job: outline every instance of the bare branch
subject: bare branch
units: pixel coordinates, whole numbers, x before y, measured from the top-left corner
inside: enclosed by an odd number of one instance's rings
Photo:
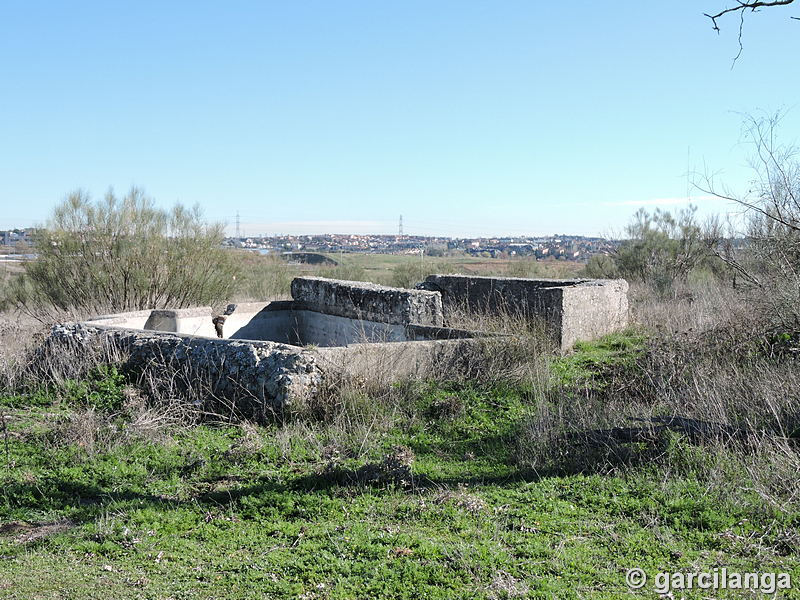
[[[725,9],[715,14],[703,13],[712,21],[713,29],[719,33],[720,29],[716,20],[727,14],[734,12],[739,12],[743,15],[744,11],[748,10],[752,12],[756,11],[758,8],[767,7],[783,6],[792,4],[795,0],[766,0],[768,1],[759,0],[751,1],[737,0],[737,6]]]
[[[720,252],[714,252],[713,255],[720,260],[730,268],[734,270],[755,286],[760,287],[763,286],[757,277],[746,269],[736,260],[727,257]]]

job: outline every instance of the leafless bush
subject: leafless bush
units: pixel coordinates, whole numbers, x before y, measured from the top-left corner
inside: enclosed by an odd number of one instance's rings
[[[120,365],[126,362],[129,353],[111,337],[104,337],[95,343],[87,344],[78,339],[57,339],[49,335],[30,347],[23,358],[24,367],[22,371],[25,387],[30,391],[42,386],[62,387],[66,381],[80,379],[99,367],[110,365]]]
[[[383,432],[410,404],[407,394],[415,389],[415,383],[428,380],[480,383],[503,382],[541,384],[548,379],[547,358],[555,348],[551,337],[541,323],[510,315],[469,314],[465,312],[450,321],[459,328],[450,339],[421,341],[410,345],[390,342],[391,332],[363,331],[364,340],[372,344],[350,345],[344,353],[334,349],[325,349],[321,356],[326,372],[326,387],[306,404],[294,408],[294,417],[331,422],[346,419],[348,429],[358,431],[366,426]]]
[[[146,363],[136,365],[131,372],[131,377],[153,405],[167,407],[181,415],[181,420],[185,423],[211,422],[236,423],[250,419],[262,420],[270,415],[263,414],[267,408],[262,400],[254,396],[252,392],[240,385],[231,393],[220,394],[219,377],[227,377],[223,372],[215,376],[206,369],[199,368],[192,361],[182,360],[162,352],[155,347]],[[236,385],[236,381],[230,380],[229,384]]]
[[[335,481],[363,485],[385,485],[392,484],[407,487],[413,485],[413,476],[411,470],[415,457],[413,451],[406,446],[396,445],[378,461],[367,462],[357,468],[348,468],[343,466],[336,451],[328,453],[328,461],[320,471],[320,475]]]
[[[530,316],[506,306],[494,307],[482,310],[478,307],[461,307],[448,310],[448,325],[453,328],[479,332],[488,332],[490,336],[474,338],[465,351],[462,377],[479,381],[530,382],[540,386],[547,378],[547,366],[549,357],[558,349],[555,333],[551,325],[541,318]]]
[[[800,203],[800,150],[795,144],[781,141],[779,135],[780,113],[770,115],[745,117],[744,139],[752,148],[751,166],[752,178],[745,193],[733,191],[716,182],[713,176],[705,175],[696,186],[703,191],[737,204],[745,211],[745,227],[738,234],[744,241],[735,248],[732,244],[719,248],[717,255],[734,273],[749,302],[754,306],[764,325],[789,333],[800,333]]]
[[[71,412],[58,418],[46,436],[49,447],[76,446],[85,451],[87,456],[92,456],[96,453],[110,450],[118,440],[116,428],[107,415],[92,408]]]
[[[225,453],[226,458],[233,461],[240,461],[250,457],[258,455],[265,448],[265,440],[263,431],[259,426],[249,421],[241,421],[238,425],[241,435],[231,446]]]
[[[752,308],[744,297],[736,290],[723,282],[707,277],[688,281],[674,286],[669,295],[655,293],[651,287],[640,283],[631,284],[629,290],[629,298],[631,309],[631,319],[634,323],[662,332],[676,332],[703,331],[713,328],[728,326],[740,331],[743,327],[752,322]]]
[[[456,489],[443,489],[436,495],[435,502],[438,504],[452,504],[474,515],[486,512],[489,508],[486,502],[481,498],[469,492],[468,488],[464,484],[460,484]]]
[[[719,493],[731,490],[730,479],[735,475],[775,506],[799,501],[793,486],[800,474],[800,373],[794,358],[768,356],[759,340],[751,337],[748,324],[735,319],[741,307],[735,302],[729,307],[727,292],[723,291],[670,307],[648,300],[645,314],[667,326],[651,337],[643,353],[630,364],[603,374],[601,386],[597,376],[583,386],[551,387],[547,394],[541,396],[535,413],[521,430],[516,447],[520,464],[538,471],[607,471],[639,465],[657,465],[669,472],[700,477]],[[704,302],[719,307],[716,320],[711,312],[699,315],[684,314]]]
[[[20,389],[25,385],[26,365],[27,359],[30,355],[33,348],[37,347],[45,339],[47,328],[40,323],[18,312],[6,311],[8,312],[0,312],[0,392],[4,390],[10,393]]]
[[[132,384],[125,388],[121,412],[114,407],[108,417],[113,419],[124,416],[130,430],[156,432],[171,426],[190,425],[201,421],[238,422],[264,409],[263,403],[241,386],[237,397],[232,399],[218,393],[218,381],[206,370],[197,368],[190,361],[180,360],[155,348],[146,361],[132,359],[130,348],[112,336],[97,336],[88,341],[73,337],[56,337],[50,336],[38,341],[25,350],[6,379],[12,378],[17,392],[33,393],[46,388],[55,398],[63,391],[97,374],[101,375],[111,366]],[[87,412],[80,418],[93,419],[92,412]]]
[[[165,405],[152,405],[139,390],[131,386],[126,386],[124,402],[118,411],[110,412],[91,407],[85,408],[74,408],[67,412],[54,413],[53,418],[49,423],[49,429],[37,435],[43,444],[52,448],[71,446],[82,448],[87,458],[97,454],[109,452],[122,445],[135,441],[142,441],[161,444],[168,444],[172,443],[174,433],[187,426],[185,415],[173,406]]]
[[[288,448],[292,441],[302,439],[308,447],[313,447],[321,456],[327,453],[332,457],[361,459],[379,448],[390,431],[397,426],[403,424],[407,425],[417,417],[415,412],[413,386],[409,384],[386,386],[371,385],[367,382],[350,379],[342,379],[328,388],[316,399],[314,404],[306,407],[302,412],[294,413],[292,419],[284,424],[278,435]]]

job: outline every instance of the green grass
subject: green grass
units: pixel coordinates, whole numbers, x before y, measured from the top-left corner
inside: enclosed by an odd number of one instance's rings
[[[577,276],[583,267],[582,263],[563,260],[548,260],[538,261],[528,257],[497,259],[460,255],[439,257],[427,256],[422,258],[417,254],[328,253],[324,254],[337,262],[337,266],[328,266],[288,263],[274,255],[263,256],[253,252],[236,251],[241,270],[241,275],[233,298],[238,301],[289,298],[291,279],[297,276],[319,276],[337,279],[366,281],[397,287],[409,287],[423,280],[427,275],[435,273],[459,273],[477,275],[490,275],[543,278],[565,278]]]
[[[459,255],[438,257],[426,256],[421,259],[418,254],[406,255],[329,253],[329,257],[337,261],[346,269],[362,269],[368,280],[389,283],[393,278],[393,272],[406,268],[427,275],[433,273],[465,273],[463,274],[529,277],[563,278],[576,276],[583,267],[581,263],[570,261],[545,260],[540,262],[528,257],[516,258],[489,258],[466,255]]]
[[[143,434],[121,415],[107,414],[93,443],[67,435],[102,385],[85,381],[85,394],[52,394],[47,406],[18,397],[7,400],[8,456],[0,439],[0,597],[17,599],[56,598],[595,598],[656,597],[629,593],[623,581],[626,568],[642,567],[652,575],[659,571],[731,569],[789,571],[800,582],[798,547],[789,533],[800,528],[800,513],[761,509],[757,497],[751,502],[729,502],[707,488],[701,476],[667,477],[655,467],[609,475],[538,476],[515,467],[513,439],[537,400],[531,388],[499,385],[420,384],[405,392],[409,401],[396,420],[341,443],[338,474],[352,472],[403,445],[415,453],[411,480],[368,484],[333,475],[325,449],[339,432],[320,422],[254,427],[200,425]],[[625,336],[578,349],[602,364],[629,355],[640,343]],[[121,382],[111,370],[104,380],[112,399]],[[724,592],[714,597],[742,597]]]
[[[630,329],[625,331],[607,335],[595,341],[587,342],[576,342],[573,353],[552,362],[551,369],[557,384],[563,386],[583,386],[590,384],[595,387],[603,387],[605,375],[609,375],[617,371],[634,367],[637,359],[645,349],[646,336],[642,331]]]

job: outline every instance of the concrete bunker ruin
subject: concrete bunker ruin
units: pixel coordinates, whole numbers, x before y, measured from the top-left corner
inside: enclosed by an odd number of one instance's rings
[[[257,419],[315,396],[327,380],[342,377],[387,377],[389,381],[410,376],[427,377],[444,362],[452,365],[475,344],[495,333],[449,327],[457,311],[488,313],[504,312],[543,320],[563,351],[579,340],[590,340],[628,325],[627,283],[623,280],[543,280],[445,275],[431,275],[415,289],[394,288],[367,283],[311,277],[296,277],[291,284],[292,300],[229,305],[223,315],[213,314],[210,307],[169,310],[150,310],[101,316],[85,321],[55,325],[50,340],[83,347],[111,343],[126,351],[128,366],[134,369],[153,363],[154,357],[208,379],[214,394],[255,407],[248,416]],[[222,337],[218,337],[213,318],[222,316]]]

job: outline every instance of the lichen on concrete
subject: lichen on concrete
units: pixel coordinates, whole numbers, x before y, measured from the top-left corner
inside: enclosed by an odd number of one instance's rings
[[[291,289],[293,299],[307,309],[337,316],[383,323],[407,325],[412,324],[441,327],[443,323],[442,300],[440,294],[428,291],[388,287],[370,283],[337,280],[315,277],[297,277],[292,282]]]
[[[70,322],[53,327],[48,343],[68,348],[77,354],[105,344],[115,346],[125,356],[124,367],[135,373],[141,373],[148,368],[181,373],[186,376],[200,378],[214,396],[240,402],[249,417],[261,419],[270,414],[290,408],[306,401],[315,394],[322,381],[322,375],[313,353],[299,348],[268,341],[227,340],[155,331],[138,331],[98,325]]]

